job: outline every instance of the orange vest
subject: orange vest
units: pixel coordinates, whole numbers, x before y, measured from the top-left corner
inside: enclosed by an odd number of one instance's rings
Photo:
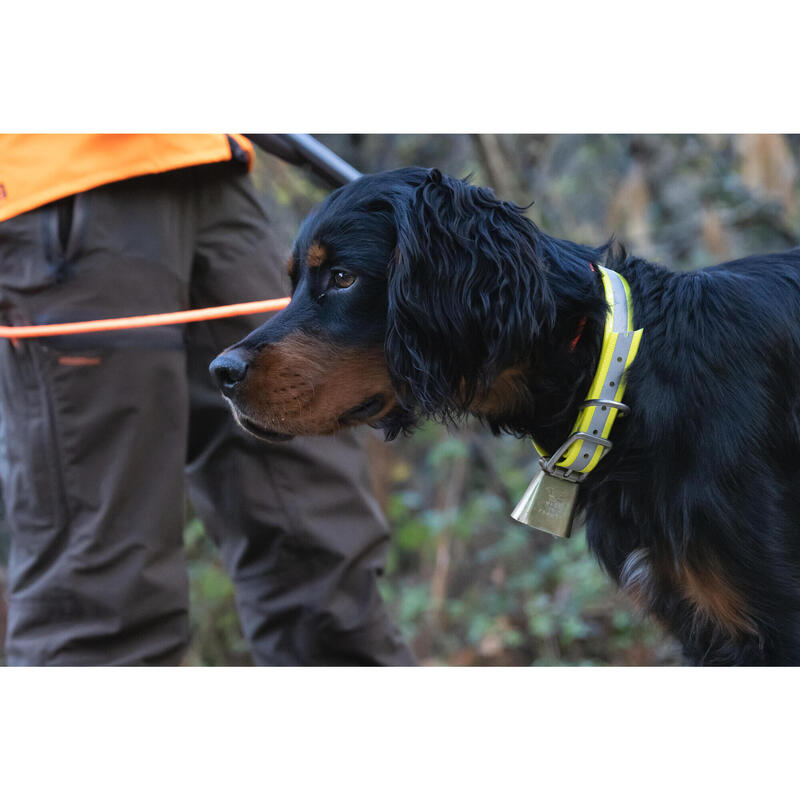
[[[251,143],[242,135],[208,134],[1,134],[0,139],[0,222],[63,197],[112,182],[146,174],[157,173],[194,165],[240,159],[252,164],[254,155]]]

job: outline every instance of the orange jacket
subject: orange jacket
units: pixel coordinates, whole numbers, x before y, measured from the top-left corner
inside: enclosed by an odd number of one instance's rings
[[[233,159],[253,162],[252,144],[242,135],[208,134],[1,134],[0,139],[0,222],[60,198],[112,182],[146,174],[157,173],[194,165],[226,161]]]

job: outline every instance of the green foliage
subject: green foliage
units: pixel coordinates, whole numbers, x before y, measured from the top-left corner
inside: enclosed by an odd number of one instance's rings
[[[565,542],[536,534],[508,517],[510,505],[503,487],[508,486],[517,497],[535,473],[535,453],[530,443],[509,438],[496,440],[476,428],[457,435],[431,423],[416,437],[390,446],[395,462],[388,514],[395,536],[382,586],[384,598],[423,663],[488,664],[676,663],[678,652],[653,624],[640,619],[588,553],[582,531]]]
[[[184,540],[188,561],[190,585],[191,629],[191,646],[184,663],[191,665],[246,665],[252,663],[247,647],[243,639],[236,611],[233,585],[222,565],[217,551],[205,534],[202,522],[190,513],[184,532]]]

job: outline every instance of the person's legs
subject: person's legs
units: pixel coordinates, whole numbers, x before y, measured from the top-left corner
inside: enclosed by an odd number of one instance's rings
[[[182,331],[170,327],[145,331],[39,340],[0,341],[0,417],[3,426],[2,483],[12,536],[8,575],[9,603],[6,654],[8,664],[178,664],[188,642],[187,583],[182,543],[188,396]],[[4,318],[20,325],[173,310],[187,305],[192,217],[174,191],[160,191],[155,182],[131,181],[97,189],[0,224],[0,300]]]
[[[413,658],[388,617],[377,589],[377,578],[383,566],[389,531],[372,493],[362,446],[352,432],[330,439],[300,439],[278,445],[260,441],[239,428],[208,373],[208,364],[220,351],[252,330],[261,318],[235,318],[192,326],[188,332],[189,370],[192,407],[187,474],[191,501],[221,550],[223,560],[234,581],[240,618],[257,664],[413,664]],[[226,178],[209,178],[198,190],[200,225],[192,285],[192,305],[196,307],[278,297],[289,292],[285,269],[248,177],[231,173]]]

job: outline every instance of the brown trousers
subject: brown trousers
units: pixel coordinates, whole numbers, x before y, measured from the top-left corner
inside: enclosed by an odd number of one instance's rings
[[[12,533],[9,559],[6,657],[9,664],[173,664],[181,661],[189,637],[187,571],[182,542],[186,493],[217,545],[234,583],[241,622],[257,664],[411,664],[412,658],[382,606],[376,580],[384,561],[389,531],[372,494],[363,452],[354,434],[268,445],[239,430],[207,373],[209,360],[264,319],[246,317],[175,327],[0,343],[0,477]],[[0,223],[0,315],[6,324],[30,324],[143,314],[282,296],[288,287],[265,216],[248,177],[237,165],[226,164],[140,178],[100,187]]]

